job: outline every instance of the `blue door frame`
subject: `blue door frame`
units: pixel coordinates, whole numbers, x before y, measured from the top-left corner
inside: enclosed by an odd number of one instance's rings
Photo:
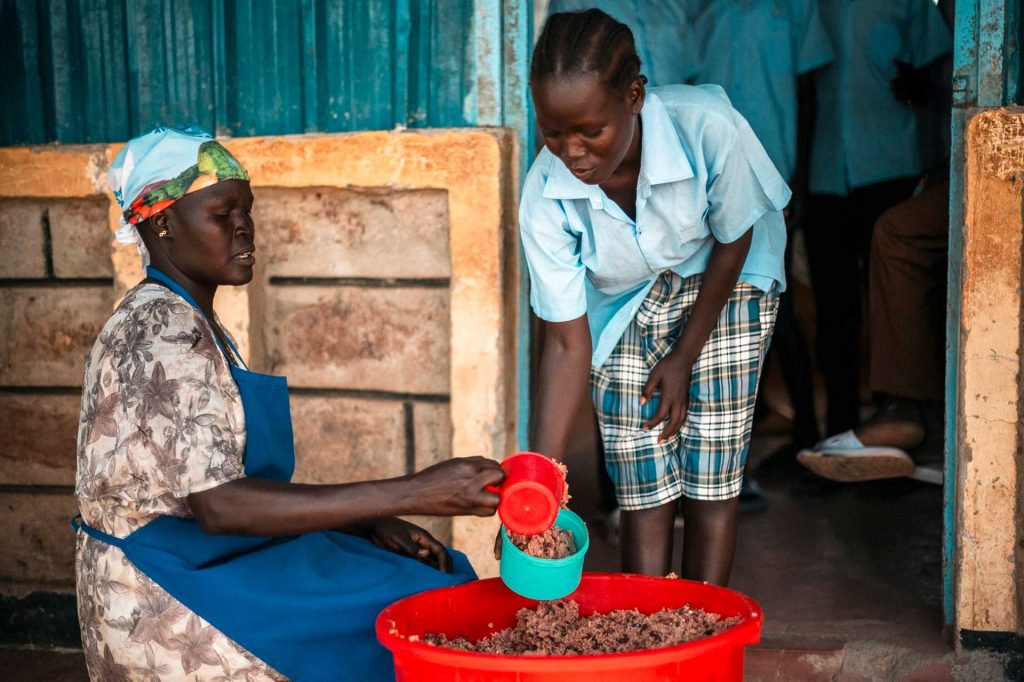
[[[474,0],[474,19],[476,31],[476,56],[477,82],[474,117],[476,125],[509,127],[516,132],[518,181],[521,186],[532,159],[534,128],[529,99],[528,74],[530,55],[533,44],[533,0]],[[527,273],[517,232],[505,246],[520,251],[519,285],[517,301],[515,392],[517,399],[515,445],[520,451],[528,448],[530,404],[530,369],[531,347],[530,316]],[[481,101],[480,93],[485,93],[485,101]]]
[[[944,529],[943,556],[943,607],[945,623],[954,623],[955,556],[957,547],[956,518],[957,492],[957,447],[959,440],[958,408],[960,379],[959,374],[960,306],[963,242],[965,175],[965,135],[967,122],[977,109],[1001,107],[1020,102],[1021,86],[1021,62],[1018,48],[1021,41],[1020,0],[957,0],[956,11],[953,85],[948,293],[945,400]]]

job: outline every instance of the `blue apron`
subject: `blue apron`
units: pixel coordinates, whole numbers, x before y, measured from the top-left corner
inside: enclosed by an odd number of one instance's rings
[[[454,572],[448,575],[418,561],[380,548],[366,539],[335,531],[316,532],[290,537],[267,537],[206,534],[194,518],[160,516],[123,539],[108,535],[76,519],[72,524],[95,538],[120,548],[135,566],[174,597],[241,646],[295,682],[392,680],[394,676],[390,653],[375,640],[374,621],[381,610],[395,600],[425,590],[464,583],[477,577],[463,554],[452,552]],[[255,373],[229,362],[242,399],[246,425],[245,475],[251,477],[289,482],[294,470],[294,448],[286,378]],[[198,309],[194,300],[180,285],[155,268],[147,268],[148,278],[160,281]],[[242,361],[232,344],[229,352]]]

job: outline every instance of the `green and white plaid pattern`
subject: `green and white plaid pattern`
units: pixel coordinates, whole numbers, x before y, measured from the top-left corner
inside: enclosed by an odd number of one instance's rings
[[[641,407],[639,400],[650,371],[672,348],[695,303],[703,277],[699,275],[684,279],[668,271],[659,277],[610,357],[600,368],[591,369],[591,388],[601,430],[609,473],[615,485],[618,502],[624,511],[656,507],[684,496],[701,500],[725,500],[739,495],[749,444],[756,394],[763,360],[770,341],[778,305],[777,287],[766,293],[746,283],[737,284],[692,370],[687,417],[679,433],[664,443],[657,442],[661,426],[645,432],[641,425],[657,412],[658,397]]]

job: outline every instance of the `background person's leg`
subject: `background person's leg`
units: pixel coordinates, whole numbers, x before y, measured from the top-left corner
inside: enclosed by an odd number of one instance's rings
[[[875,224],[884,212],[909,199],[918,183],[918,177],[914,176],[892,180],[859,188],[851,192],[849,206],[855,222],[856,238],[856,251],[860,267],[861,281],[864,287],[868,287],[868,278],[871,249]]]
[[[870,282],[871,340],[871,389],[885,394],[922,401],[942,399],[944,390],[946,290],[948,254],[948,183],[941,183],[885,212],[877,222],[871,256]]]
[[[816,361],[825,383],[827,404],[826,417],[826,433],[837,433],[855,427],[859,420],[859,369],[860,355],[859,338],[861,327],[862,307],[857,237],[851,214],[852,210],[849,198],[829,195],[811,195],[808,204],[808,216],[805,227],[805,237],[815,305],[816,327]]]

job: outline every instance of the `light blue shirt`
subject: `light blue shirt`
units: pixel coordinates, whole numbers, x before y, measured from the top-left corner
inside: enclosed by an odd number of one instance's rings
[[[699,56],[695,82],[719,84],[724,87],[733,105],[748,121],[770,157],[785,179],[792,179],[797,166],[797,78],[832,61],[833,53],[820,18],[817,0],[690,0],[693,11],[689,18],[688,38],[692,44],[691,51]]]
[[[950,33],[932,0],[820,0],[820,7],[825,27],[836,53],[836,61],[816,73],[817,115],[812,151],[810,191],[819,194],[847,195],[851,189],[920,173],[922,168],[915,111],[892,96],[888,85],[897,72],[894,60],[898,59],[917,67],[927,65],[950,51],[952,46]]]
[[[688,57],[684,33],[686,22],[686,14],[683,0],[551,0],[548,7],[548,15],[564,12],[578,12],[593,8],[599,9],[618,21],[627,25],[632,32],[638,55],[641,60],[641,72],[648,77],[651,86],[658,86],[684,83],[693,79],[695,65],[693,59]]]
[[[526,176],[520,207],[520,229],[531,280],[531,305],[539,318],[558,323],[588,315],[594,349],[591,363],[600,367],[615,347],[655,280],[663,271],[672,270],[684,278],[705,272],[714,242],[731,243],[753,226],[752,244],[740,279],[766,291],[776,282],[784,288],[783,256],[787,232],[781,212],[790,199],[790,191],[746,122],[731,105],[722,88],[713,85],[697,86],[676,85],[649,90],[641,113],[642,129],[641,157],[634,222],[600,187],[577,180],[559,159],[544,148]]]

